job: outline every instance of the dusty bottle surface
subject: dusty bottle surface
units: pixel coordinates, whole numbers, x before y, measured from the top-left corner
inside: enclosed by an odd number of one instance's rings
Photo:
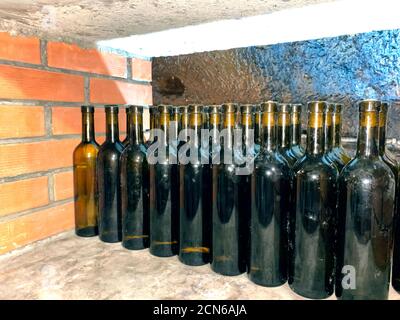
[[[189,128],[193,130],[193,134],[186,145],[189,149],[190,154],[184,161],[179,163],[180,177],[180,228],[179,251],[179,257],[180,261],[188,265],[202,265],[210,262],[210,243],[211,221],[211,212],[206,210],[204,197],[206,196],[204,183],[207,183],[202,160],[201,130],[204,125],[203,118],[202,106],[198,105],[189,105]]]
[[[261,152],[255,158],[254,170],[251,176],[251,193],[250,252],[248,274],[251,281],[264,286],[278,286],[286,282],[287,278],[288,258],[288,221],[291,199],[291,173],[289,164],[281,154],[277,152],[276,143],[276,120],[277,104],[273,102],[262,103],[262,119],[263,131]],[[282,125],[289,125],[289,118],[284,117]]]
[[[316,101],[308,104],[308,128],[306,153],[296,164],[294,168],[295,175],[294,186],[296,201],[295,214],[290,217],[290,240],[291,252],[289,272],[289,284],[294,291],[303,296],[316,299],[327,298],[334,292],[334,260],[336,216],[337,191],[336,187],[338,173],[336,167],[329,163],[324,156],[324,113],[326,106],[326,102]]]
[[[292,104],[291,124],[290,127],[291,128],[290,133],[291,142],[290,149],[292,157],[296,159],[296,160],[288,163],[293,167],[296,162],[302,158],[305,153],[305,151],[301,144],[301,135],[302,131],[301,124],[301,120],[302,104]]]
[[[326,133],[325,135],[327,144],[325,148],[326,150],[326,156],[327,160],[335,165],[338,168],[339,174],[344,167],[351,159],[343,148],[341,144],[341,120],[342,104],[329,104],[326,116]]]
[[[94,107],[90,106],[82,106],[81,110],[82,114],[82,141],[75,149],[73,155],[74,194],[75,206],[75,231],[78,236],[88,237],[98,235],[97,215],[98,209],[97,181],[96,172],[96,164],[99,148],[99,146],[95,140],[94,119]]]
[[[130,106],[126,106],[125,108],[126,118],[126,135],[125,139],[121,142],[125,149],[127,147],[130,141],[130,134],[131,130],[130,126],[131,120],[131,110]]]
[[[236,104],[229,103],[222,105],[223,113],[223,129],[226,129],[226,135],[223,140],[221,151],[221,160],[220,164],[213,164],[212,169],[212,219],[213,223],[212,238],[212,261],[211,266],[214,271],[220,274],[233,276],[240,274],[246,271],[246,267],[247,253],[246,224],[248,212],[241,212],[238,201],[240,189],[239,177],[236,173],[236,165],[234,161],[233,151],[234,145],[233,141],[234,135],[234,130],[237,126],[237,112],[238,108]]]
[[[99,214],[98,218],[100,239],[105,242],[119,242],[122,238],[120,195],[120,190],[119,159],[123,149],[123,146],[119,140],[118,115],[118,106],[105,106],[106,118],[106,140],[100,147],[98,156],[97,167],[98,188],[99,200]]]
[[[395,193],[395,181],[393,173],[383,161],[379,154],[378,130],[379,126],[379,114],[380,102],[372,100],[366,100],[359,103],[360,122],[356,157],[343,169],[339,181],[339,234],[336,294],[339,298],[346,300],[369,299],[388,299],[391,263],[391,255]]]
[[[149,245],[149,170],[146,155],[146,149],[143,142],[143,108],[138,106],[130,106],[130,121],[129,125],[130,129],[129,143],[122,153],[120,162],[121,182],[121,200],[122,222],[122,244],[125,248],[135,250],[147,248]]]
[[[169,141],[169,137],[170,133],[169,128],[172,114],[171,106],[162,105],[158,106],[157,121],[158,128],[162,130],[162,136],[156,139],[166,153],[162,156],[158,150],[158,162],[150,165],[150,253],[156,256],[165,257],[176,255],[178,251],[179,225],[179,186],[178,165],[171,160]]]

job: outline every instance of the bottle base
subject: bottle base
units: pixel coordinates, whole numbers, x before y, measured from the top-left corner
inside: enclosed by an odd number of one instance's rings
[[[173,248],[169,247],[168,248],[164,247],[157,246],[155,247],[150,246],[150,250],[149,250],[152,255],[159,257],[169,257],[177,255],[177,250]]]
[[[211,264],[211,269],[216,273],[225,276],[237,276],[242,274],[245,273],[245,270],[241,271],[243,270],[235,269],[236,270],[226,268],[222,268],[218,266]]]
[[[130,250],[141,250],[145,249],[149,247],[148,241],[142,241],[144,240],[139,241],[131,240],[124,240],[126,241],[122,241],[122,246],[127,249]]]
[[[265,287],[269,287],[273,288],[274,287],[278,287],[284,285],[287,281],[288,280],[284,279],[277,281],[267,281],[258,277],[252,276],[254,275],[249,274],[248,276],[249,280],[258,285]]]
[[[203,255],[197,255],[193,256],[192,254],[179,254],[179,258],[180,262],[186,265],[191,266],[200,266],[208,264],[210,262],[208,257]]]
[[[308,299],[326,299],[330,297],[333,293],[323,292],[317,292],[313,291],[305,290],[300,289],[295,286],[291,285],[289,285],[292,290],[292,291],[301,296]]]
[[[75,229],[75,234],[80,237],[93,237],[98,235],[98,227],[96,226],[92,226],[83,228],[77,229]]]

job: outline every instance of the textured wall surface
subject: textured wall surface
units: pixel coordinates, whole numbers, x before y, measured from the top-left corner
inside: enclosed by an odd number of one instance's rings
[[[33,35],[50,40],[65,41],[87,45],[91,45],[100,40],[118,38],[132,35],[152,32],[224,19],[232,19],[269,13],[280,10],[331,1],[333,0],[253,0],[240,1],[220,0],[198,0],[194,1],[180,0],[0,0],[0,31],[12,31],[19,34]]]
[[[388,137],[400,138],[400,53],[400,30],[391,30],[291,43],[243,48],[172,57],[154,58],[153,63],[153,103],[185,104],[194,102],[208,104],[230,101],[241,102],[258,102],[271,99],[288,102],[292,101],[304,103],[313,99],[325,99],[345,103],[343,135],[355,137],[357,133],[358,115],[354,102],[362,98],[375,98],[391,100],[393,104],[389,114],[389,128]]]

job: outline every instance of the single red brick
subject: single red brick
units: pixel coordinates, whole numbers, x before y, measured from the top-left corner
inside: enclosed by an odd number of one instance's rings
[[[22,180],[0,184],[0,216],[8,215],[8,214],[46,205],[49,201],[48,194],[48,178],[46,176],[42,177]]]
[[[12,36],[8,33],[4,32],[0,32],[0,59],[16,61],[35,64],[41,64],[40,51],[40,42],[38,38],[16,36]]]
[[[56,42],[49,42],[47,47],[48,53],[48,65],[52,67],[75,70],[80,71],[107,75],[119,77],[126,77],[126,70],[127,66],[125,57],[116,54],[100,52],[94,49],[83,49],[76,45]]]
[[[40,106],[3,105],[5,106],[0,106],[0,112],[2,116],[0,118],[0,138],[18,138],[27,137],[42,136],[45,134],[44,115],[44,108]]]
[[[84,101],[84,78],[81,76],[31,69],[5,65],[0,65],[0,98],[7,99],[47,100],[52,101],[79,102]]]

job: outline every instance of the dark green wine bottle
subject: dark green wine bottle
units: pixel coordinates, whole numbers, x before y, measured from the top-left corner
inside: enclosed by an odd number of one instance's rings
[[[190,163],[180,163],[180,228],[179,251],[179,260],[185,264],[195,266],[207,264],[210,260],[210,243],[209,238],[211,230],[211,212],[205,210],[204,203],[205,189],[203,184],[206,183],[206,177],[203,171],[204,166],[201,161],[202,154],[201,135],[201,130],[204,124],[203,119],[202,106],[198,105],[189,105],[189,127],[193,132],[193,140],[189,140],[190,151],[196,150],[196,154],[191,156]]]
[[[326,148],[326,157],[329,162],[333,163],[338,168],[339,173],[344,167],[351,159],[343,148],[341,144],[341,120],[342,104],[330,104],[330,118],[331,124],[330,128],[331,132],[328,136],[328,148]]]
[[[300,104],[292,104],[291,125],[291,135],[290,133],[291,139],[291,154],[297,159],[296,163],[299,159],[301,159],[305,153],[305,151],[301,144],[301,135],[302,131],[301,124],[301,119],[302,105]]]
[[[282,154],[277,152],[276,143],[276,120],[277,104],[273,102],[261,103],[263,132],[261,152],[257,156],[255,160],[255,167],[251,177],[251,220],[249,274],[250,280],[260,285],[272,287],[281,285],[287,281],[288,253],[288,222],[291,200],[291,172],[289,164],[285,159]],[[290,122],[289,117],[285,117],[282,126],[288,126]]]
[[[135,250],[147,248],[149,245],[149,170],[146,155],[146,150],[143,141],[143,108],[139,106],[130,106],[130,121],[129,125],[130,129],[129,143],[122,153],[120,162],[121,182],[122,232],[122,244],[125,248]]]
[[[106,140],[100,147],[98,156],[97,167],[99,202],[99,216],[98,218],[100,239],[105,242],[120,242],[122,238],[120,195],[119,159],[124,147],[119,140],[118,115],[118,106],[114,105],[105,106],[106,118]]]
[[[131,110],[130,106],[126,106],[125,108],[126,116],[126,136],[124,140],[122,141],[122,145],[123,145],[125,149],[129,143],[130,139],[130,127],[131,119],[130,121],[131,114]]]
[[[96,173],[96,164],[99,148],[99,146],[95,140],[94,119],[94,106],[81,106],[82,118],[82,140],[79,145],[75,148],[73,155],[74,194],[75,206],[75,231],[78,236],[87,237],[98,235],[97,213],[98,211],[98,197],[96,189],[97,182]]]
[[[320,299],[329,297],[333,293],[334,287],[335,233],[337,210],[337,190],[336,186],[338,173],[336,167],[329,163],[324,156],[324,122],[326,103],[319,101],[308,103],[308,128],[306,153],[296,164],[293,169],[295,173],[294,188],[296,199],[296,205],[295,216],[291,222],[290,229],[292,233],[290,241],[293,245],[289,277],[289,283],[293,291],[308,298]]]
[[[395,201],[395,180],[393,172],[382,160],[379,154],[379,111],[381,102],[373,100],[364,100],[359,103],[360,119],[356,157],[343,169],[339,181],[339,226],[336,295],[341,299],[346,300],[387,299],[389,290],[394,207]]]
[[[225,129],[225,135],[221,150],[221,160],[220,164],[213,164],[212,169],[212,212],[213,225],[212,236],[212,261],[211,266],[214,271],[223,275],[238,275],[246,271],[247,249],[247,239],[243,239],[246,232],[246,216],[249,212],[241,212],[238,204],[239,192],[241,192],[241,187],[239,183],[239,177],[236,173],[237,164],[235,164],[234,151],[234,129],[237,128],[237,115],[238,105],[231,103],[222,105],[223,113],[223,129]]]
[[[292,109],[292,105],[290,104],[282,103],[277,106],[278,113],[277,118],[278,116],[277,135],[277,151],[283,156],[290,166],[293,166],[298,159],[292,150],[290,134],[291,130],[291,120],[290,120]]]
[[[165,142],[165,157],[159,157],[159,161],[155,164],[150,165],[150,253],[156,256],[165,257],[176,255],[178,251],[179,225],[179,203],[177,202],[179,194],[179,178],[176,164],[171,163],[169,152],[169,129],[171,118],[171,106],[161,105],[158,107],[157,120],[158,127],[162,130],[163,134],[162,140]]]

